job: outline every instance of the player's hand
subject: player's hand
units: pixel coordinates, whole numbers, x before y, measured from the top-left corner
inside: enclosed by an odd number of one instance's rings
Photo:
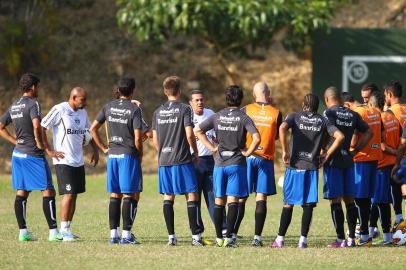
[[[46,150],[47,155],[51,157],[51,158],[55,158],[58,162],[59,160],[64,158],[64,153],[62,152],[56,151]]]
[[[245,150],[241,150],[241,154],[245,157],[248,157],[249,155],[247,151]]]
[[[92,163],[94,168],[98,163],[99,159],[99,153],[97,149],[96,148],[93,152],[93,154],[91,160],[91,165]]]
[[[153,136],[152,132],[153,131],[150,130],[146,131],[144,134],[143,132],[142,138],[142,142],[145,142],[148,138],[152,138]]]
[[[102,151],[103,153],[107,155],[109,150],[108,148],[104,148]]]
[[[330,156],[330,154],[326,152],[324,154],[323,152],[320,156],[319,168],[320,168],[329,160]]]
[[[197,154],[193,154],[192,157],[192,161],[195,167],[197,167],[199,163],[199,158]]]
[[[283,152],[282,155],[283,162],[288,165],[290,161],[290,154],[287,152]]]
[[[213,157],[216,153],[217,155],[218,150],[218,146],[214,148],[211,150]]]

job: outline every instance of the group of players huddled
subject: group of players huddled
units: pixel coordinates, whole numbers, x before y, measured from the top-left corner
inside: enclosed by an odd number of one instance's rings
[[[323,168],[323,198],[330,200],[331,214],[337,237],[328,247],[334,248],[372,245],[372,237],[377,236],[377,221],[380,216],[383,234],[382,246],[391,245],[391,203],[395,212],[394,228],[403,221],[402,210],[402,194],[406,201],[406,166],[401,163],[406,150],[406,105],[401,105],[402,85],[396,81],[387,82],[382,93],[375,84],[366,84],[361,91],[363,103],[359,103],[348,93],[341,93],[334,87],[327,88],[324,93],[325,115],[318,114],[319,98],[313,94],[307,94],[304,98],[301,111],[288,114],[283,121],[281,112],[273,105],[271,89],[263,82],[256,83],[253,88],[254,103],[241,108],[243,93],[241,86],[231,85],[225,89],[225,108],[215,113],[204,106],[205,99],[202,90],[192,90],[189,95],[189,105],[181,102],[181,82],[177,76],[167,77],[163,83],[163,91],[168,100],[154,111],[151,127],[144,121],[139,101],[134,99],[135,79],[128,77],[119,78],[114,99],[105,105],[91,125],[86,110],[86,91],[80,87],[73,88],[68,101],[55,105],[43,119],[37,99],[40,79],[29,72],[21,77],[19,85],[23,93],[0,118],[0,136],[15,145],[12,155],[12,187],[16,190],[15,213],[20,231],[19,241],[37,240],[27,228],[26,221],[27,197],[32,190],[43,191],[43,211],[49,226],[49,241],[74,241],[79,237],[72,233],[72,222],[76,207],[77,194],[85,192],[85,178],[83,146],[88,136],[93,150],[92,162],[95,167],[99,159],[99,150],[107,155],[107,190],[110,194],[109,209],[110,244],[139,244],[132,231],[143,186],[142,171],[143,142],[151,137],[158,154],[159,193],[163,194],[163,213],[169,237],[168,246],[177,245],[174,223],[174,196],[185,194],[188,217],[194,247],[213,243],[202,236],[204,228],[200,210],[203,195],[216,232],[215,245],[221,247],[237,247],[237,234],[245,213],[245,203],[250,193],[256,193],[255,228],[252,246],[263,246],[262,233],[267,213],[267,197],[276,194],[274,167],[275,141],[280,139],[283,161],[286,166],[283,187],[283,204],[278,234],[271,247],[284,248],[284,238],[291,222],[294,204],[303,208],[299,248],[306,248],[314,209],[318,201],[318,168]],[[51,172],[45,154],[51,157],[55,166],[59,193],[62,197],[60,231],[57,227],[55,195]],[[348,237],[344,233],[345,217],[341,202],[345,202]],[[99,129],[106,124],[106,141],[100,137]],[[47,133],[52,128],[53,144],[48,144]],[[5,128],[12,123],[15,130],[15,137]],[[359,231],[356,238],[357,221]]]

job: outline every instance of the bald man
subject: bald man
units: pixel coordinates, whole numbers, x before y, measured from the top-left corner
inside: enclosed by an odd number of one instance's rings
[[[339,248],[355,245],[355,232],[357,216],[357,211],[354,199],[355,193],[355,178],[353,156],[365,147],[372,135],[368,126],[362,119],[359,114],[344,106],[339,91],[334,87],[330,87],[325,90],[324,97],[324,101],[327,108],[323,115],[344,134],[345,138],[343,144],[332,154],[330,159],[324,164],[323,173],[323,184],[324,198],[330,200],[331,214],[337,237],[335,241],[327,246],[330,248]],[[349,239],[345,242],[344,225],[344,213],[342,207],[342,201],[343,199],[346,207],[349,235]],[[352,151],[350,151],[351,139],[356,130],[363,135],[357,143]]]
[[[61,232],[63,236],[63,241],[73,241],[78,237],[72,233],[71,229],[73,217],[76,207],[77,194],[85,192],[85,174],[83,152],[83,147],[85,134],[90,127],[90,123],[85,108],[87,95],[85,90],[80,87],[76,87],[71,90],[68,102],[63,102],[54,106],[41,122],[43,129],[43,136],[46,153],[51,157],[55,166],[57,178],[59,195],[63,195],[61,203]],[[90,143],[93,149],[92,164],[96,166],[99,158],[97,146],[92,140]],[[48,130],[52,128],[53,134],[53,150],[47,141],[45,129]]]
[[[256,193],[255,228],[254,238],[252,242],[252,246],[257,247],[263,246],[262,239],[262,234],[267,212],[267,208],[266,204],[268,196],[276,194],[274,171],[275,141],[278,137],[278,131],[282,121],[282,115],[280,111],[271,105],[271,98],[272,94],[270,89],[265,82],[257,82],[253,88],[253,95],[255,102],[246,106],[242,109],[254,122],[261,136],[261,142],[252,155],[247,158],[247,174],[249,193]],[[236,235],[244,215],[246,198],[239,200],[239,207],[237,223],[235,225],[235,235]],[[252,137],[248,133],[246,143],[247,147],[252,143]]]

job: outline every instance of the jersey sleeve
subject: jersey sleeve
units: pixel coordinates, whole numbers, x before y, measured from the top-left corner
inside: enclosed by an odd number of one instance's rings
[[[152,128],[153,130],[157,130],[157,126],[156,121],[157,120],[156,117],[156,110],[153,114],[152,121]]]
[[[143,122],[142,120],[141,111],[138,107],[135,111],[134,109],[132,121],[133,128],[134,130],[139,129],[143,130],[142,129],[142,122]]]
[[[288,126],[290,128],[292,128],[294,124],[295,120],[294,122],[295,114],[293,113],[289,113],[291,114],[288,114],[284,121]]]
[[[325,119],[325,124],[327,132],[330,136],[333,136],[336,131],[338,131],[338,128],[334,125],[327,119]]]
[[[12,120],[9,110],[7,110],[0,118],[0,122],[6,126],[10,124],[12,121]]]
[[[96,120],[98,123],[102,124],[106,121],[106,117],[105,108],[104,106],[99,112],[97,115]]]
[[[244,117],[244,126],[247,131],[251,134],[259,133],[255,125],[255,124],[252,119],[248,116]]]
[[[41,126],[47,129],[48,129],[56,125],[58,125],[61,120],[61,114],[60,110],[58,106],[54,106],[42,120],[41,122]]]
[[[36,119],[34,118],[39,118],[37,119],[41,120],[41,108],[38,102],[36,100],[35,102],[32,107],[31,107],[29,111],[31,120]]]
[[[184,127],[190,126],[194,127],[193,120],[193,114],[192,110],[190,106],[187,106],[185,109],[183,116],[183,123]]]
[[[198,125],[201,131],[206,132],[213,129],[214,127],[215,114],[211,116],[210,117],[203,121]]]

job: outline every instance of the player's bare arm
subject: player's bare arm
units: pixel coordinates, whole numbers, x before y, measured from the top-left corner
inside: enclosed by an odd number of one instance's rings
[[[91,159],[91,163],[93,166],[93,167],[97,166],[99,160],[99,156],[98,147],[96,144],[93,139],[90,142],[90,144],[93,150],[93,153]]]
[[[59,159],[63,159],[64,158],[64,154],[63,152],[55,151],[52,148],[49,144],[48,141],[46,133],[46,129],[44,128],[42,128],[42,137],[44,148],[44,149],[46,153],[49,157],[54,158],[59,161]]]
[[[261,138],[259,133],[256,133],[252,134],[252,141],[250,145],[247,150],[242,150],[241,153],[246,157],[250,156],[256,149],[260,143],[261,142]]]
[[[197,126],[194,130],[194,132],[199,141],[214,154],[216,153],[218,149],[211,143],[204,132]]]
[[[288,144],[287,140],[288,130],[289,128],[287,123],[285,122],[283,122],[280,127],[279,129],[279,133],[282,151],[282,158],[284,163],[287,164],[288,164],[290,160],[290,156],[289,152],[287,148]]]
[[[344,141],[344,134],[338,130],[336,130],[333,135],[334,141],[328,149],[327,148],[326,154],[322,163],[322,164],[329,159],[332,154]]]
[[[35,119],[32,119],[33,128],[34,136],[36,141],[37,147],[38,148],[42,150],[44,150],[45,147],[44,146],[42,138],[42,133],[40,121],[38,118],[33,118]]]
[[[0,122],[0,136],[10,142],[11,144],[16,145],[17,142],[15,137],[11,135],[4,124]]]
[[[95,144],[103,153],[107,154],[108,150],[108,148],[101,139],[100,137],[99,130],[102,125],[97,121],[95,120],[89,130],[91,132],[93,139],[94,140],[92,140]]]
[[[367,131],[362,134],[362,136],[355,136],[356,139],[355,140],[353,135],[353,139],[351,143],[353,150],[351,151],[352,155],[354,155],[358,153],[359,151],[365,147],[373,136],[373,134],[371,130],[369,128]]]
[[[194,133],[193,128],[192,126],[189,126],[185,127],[186,134],[186,138],[187,138],[189,144],[193,151],[193,155],[195,160],[198,160],[198,151],[196,141],[196,137]]]
[[[153,130],[153,136],[152,134],[153,140],[153,144],[156,150],[159,151],[159,143],[158,139],[157,132],[156,130]]]
[[[134,132],[134,144],[138,152],[138,153],[140,160],[141,161],[142,161],[143,153],[143,135],[141,129],[135,129]]]

